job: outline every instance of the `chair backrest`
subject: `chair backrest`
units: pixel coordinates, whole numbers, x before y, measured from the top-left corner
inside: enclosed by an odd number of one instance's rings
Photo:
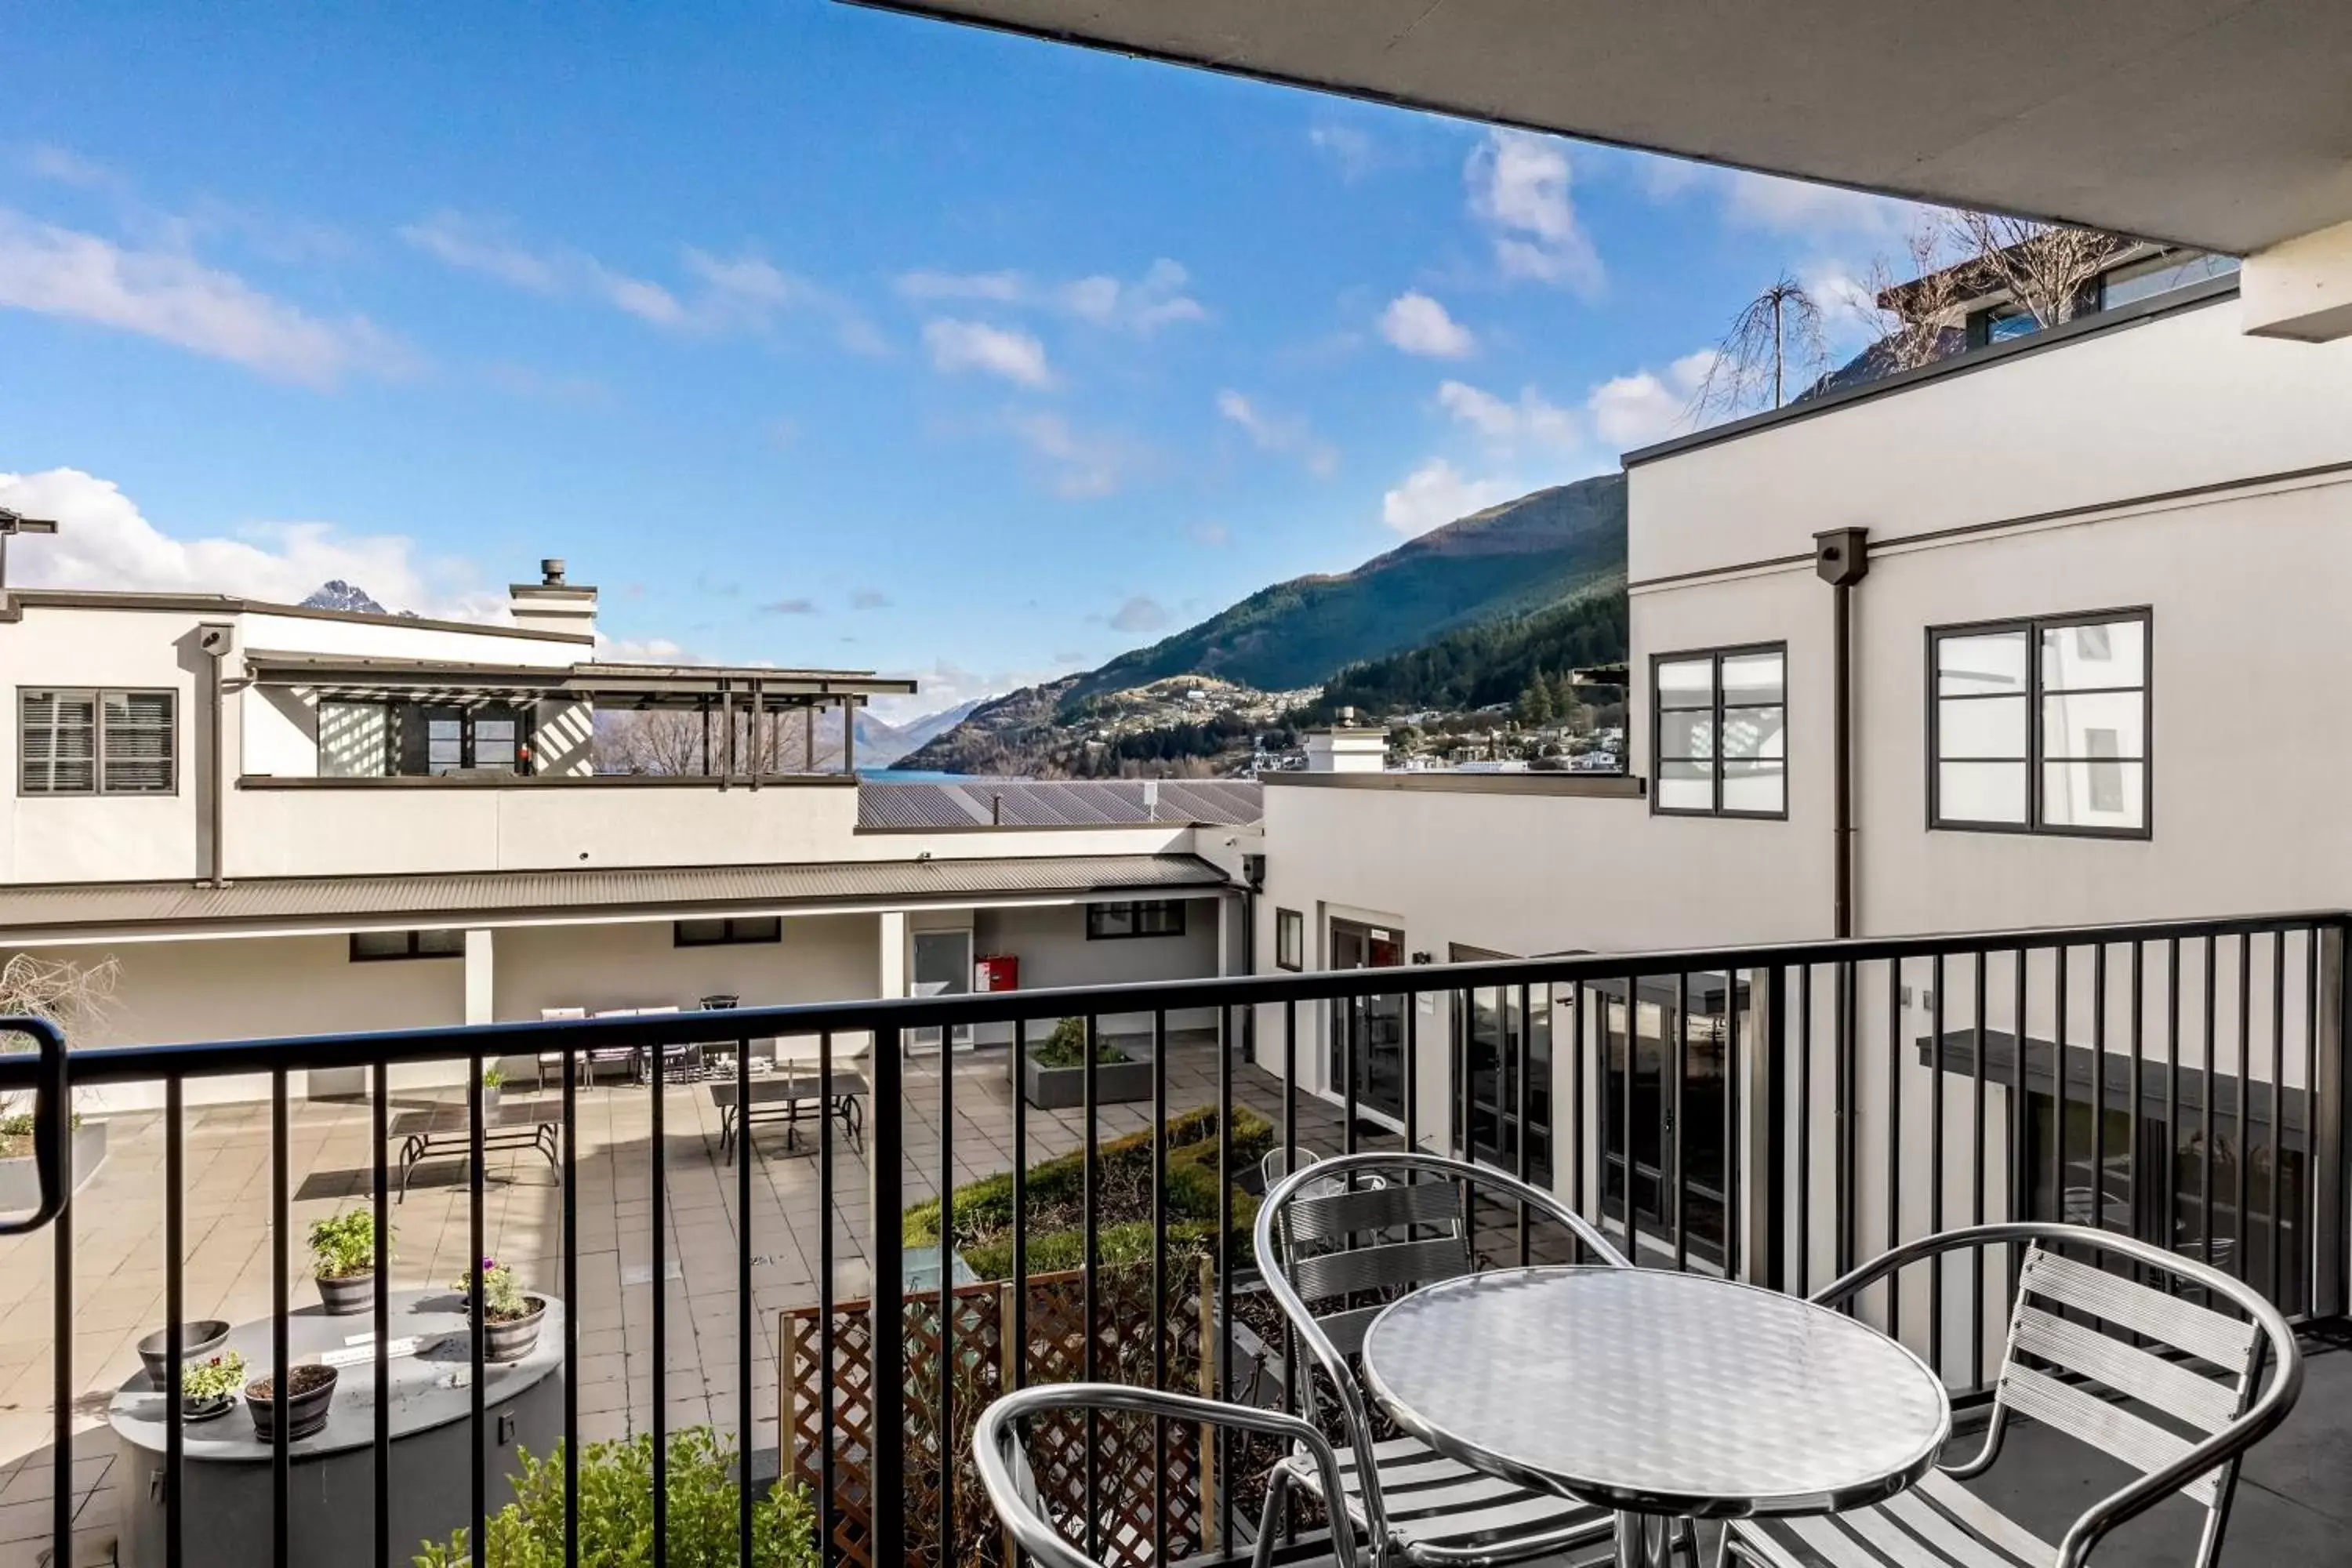
[[[1260,1271],[1300,1342],[1330,1384],[1362,1476],[1377,1475],[1369,1409],[1349,1360],[1360,1352],[1370,1322],[1390,1302],[1417,1288],[1473,1272],[1476,1266],[1471,1230],[1472,1207],[1481,1188],[1566,1226],[1585,1250],[1610,1266],[1630,1266],[1595,1228],[1549,1194],[1497,1171],[1432,1154],[1370,1152],[1304,1163],[1270,1188],[1256,1217],[1255,1246]],[[1296,1384],[1302,1409],[1314,1419],[1316,1382],[1311,1370]],[[1378,1540],[1383,1510],[1369,1489],[1366,1503]]]
[[[1988,1458],[2010,1418],[2025,1417],[2120,1460],[2146,1478],[2184,1458],[2197,1444],[2226,1432],[2245,1415],[2261,1378],[2266,1342],[2260,1316],[2235,1317],[2119,1273],[2067,1257],[2038,1240],[2025,1250],[1987,1442]],[[2206,1563],[2216,1551],[2237,1466],[2236,1458],[2184,1479],[2176,1489],[2206,1512]],[[2168,1262],[2147,1263],[2136,1247],[2127,1253],[2139,1275],[2157,1268],[2188,1279],[2189,1272]]]

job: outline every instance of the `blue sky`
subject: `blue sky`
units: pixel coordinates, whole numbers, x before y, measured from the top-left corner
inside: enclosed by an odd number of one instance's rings
[[[928,682],[908,712],[1108,658],[1287,575],[1344,568],[1478,504],[1607,468],[1683,417],[1696,360],[1745,299],[1782,269],[1843,287],[1908,221],[1900,205],[807,0],[754,5],[293,7],[11,7],[0,29],[0,503],[60,515],[68,534],[15,552],[14,580],[291,593],[343,574],[400,608],[476,612],[547,553],[604,590],[602,626],[618,653],[884,668]]]

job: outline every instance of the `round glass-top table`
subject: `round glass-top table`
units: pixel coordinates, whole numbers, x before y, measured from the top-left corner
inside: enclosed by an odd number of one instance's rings
[[[1642,1268],[1548,1267],[1488,1271],[1430,1286],[1388,1306],[1368,1330],[1361,1352],[1365,1382],[1402,1427],[1454,1460],[1517,1483],[1619,1510],[1619,1562],[1650,1562],[1651,1520],[1827,1512],[1877,1501],[1907,1489],[1931,1468],[1950,1430],[1950,1404],[1940,1380],[1912,1352],[1864,1323],[1794,1297],[1705,1276]]]

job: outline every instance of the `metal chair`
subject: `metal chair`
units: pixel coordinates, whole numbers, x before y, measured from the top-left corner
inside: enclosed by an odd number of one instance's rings
[[[2004,1223],[1969,1227],[1905,1244],[1816,1292],[1814,1301],[1836,1306],[1907,1265],[1950,1251],[2027,1242],[1989,1428],[1981,1449],[1965,1461],[1932,1470],[1919,1485],[1881,1505],[1829,1517],[1744,1521],[1727,1528],[1722,1551],[1726,1563],[1770,1568],[2080,1568],[2105,1534],[2176,1492],[2201,1506],[2205,1516],[2194,1564],[2209,1568],[2217,1561],[2243,1452],[2284,1421],[2302,1386],[2301,1354],[2284,1318],[2252,1288],[2211,1268],[2120,1234],[2053,1223]],[[2011,1421],[2030,1419],[2119,1460],[2142,1474],[2083,1513],[2054,1549],[1960,1484],[1990,1469]],[[2116,1274],[2048,1249],[2063,1244],[2131,1260],[2137,1277]],[[2237,1307],[2242,1320],[2141,1281],[2164,1277]]]
[[[1275,1532],[1287,1489],[1295,1486],[1329,1506],[1336,1497],[1370,1544],[1371,1567],[1460,1568],[1517,1562],[1607,1542],[1615,1528],[1610,1512],[1486,1475],[1440,1455],[1414,1437],[1375,1440],[1370,1414],[1349,1359],[1358,1353],[1372,1320],[1389,1301],[1416,1288],[1475,1271],[1469,1206],[1482,1188],[1565,1227],[1585,1251],[1612,1267],[1631,1267],[1597,1229],[1543,1191],[1486,1168],[1425,1153],[1370,1152],[1323,1160],[1292,1172],[1268,1192],[1257,1215],[1255,1242],[1261,1274],[1314,1364],[1297,1382],[1302,1413],[1318,1419],[1317,1368],[1332,1388],[1346,1440],[1336,1490],[1311,1445],[1293,1452],[1270,1475],[1261,1540]],[[1678,1530],[1677,1549],[1691,1551],[1686,1525]],[[1338,1303],[1318,1313],[1308,1306],[1314,1300]]]
[[[1286,1414],[1134,1386],[1095,1384],[1060,1384],[1034,1386],[999,1397],[982,1411],[973,1433],[973,1455],[985,1493],[1014,1542],[1034,1561],[1049,1568],[1106,1568],[1100,1562],[1083,1553],[1046,1510],[1020,1439],[1019,1423],[1037,1414],[1100,1411],[1153,1415],[1288,1438],[1299,1447],[1326,1486],[1340,1486],[1340,1464],[1328,1440],[1311,1423]],[[1336,1568],[1357,1568],[1359,1558],[1354,1539],[1339,1531],[1331,1542]],[[1265,1568],[1274,1541],[1262,1530],[1253,1560],[1257,1568]]]

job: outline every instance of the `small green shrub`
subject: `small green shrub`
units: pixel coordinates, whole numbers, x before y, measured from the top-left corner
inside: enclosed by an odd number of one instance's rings
[[[1031,1058],[1043,1068],[1075,1068],[1083,1066],[1086,1060],[1086,1032],[1083,1021],[1074,1017],[1066,1017],[1060,1020],[1045,1041],[1030,1048]],[[1105,1040],[1097,1039],[1094,1058],[1097,1066],[1125,1063],[1132,1059],[1125,1051]]]
[[[511,1268],[486,1257],[481,1260],[483,1298],[486,1316],[494,1322],[528,1317],[531,1309],[517,1277]],[[450,1288],[469,1300],[473,1287],[473,1274],[469,1271],[458,1278]]]
[[[308,1245],[312,1257],[315,1277],[322,1279],[341,1279],[371,1274],[374,1268],[375,1237],[373,1213],[369,1209],[352,1209],[313,1222],[308,1234]]]
[[[247,1363],[241,1352],[230,1349],[204,1362],[186,1364],[180,1374],[183,1404],[205,1404],[241,1390],[246,1384]]]
[[[496,1065],[488,1065],[484,1068],[481,1074],[481,1085],[487,1090],[498,1090],[504,1082],[505,1075],[502,1068]]]
[[[579,1563],[582,1568],[639,1568],[653,1559],[652,1438],[642,1436],[588,1445],[580,1454]],[[667,1562],[674,1568],[737,1568],[739,1493],[730,1455],[708,1426],[672,1433],[667,1458]],[[486,1568],[561,1568],[564,1562],[565,1500],[564,1450],[561,1444],[544,1459],[519,1450],[521,1473],[511,1481],[517,1498],[488,1520],[484,1542]],[[817,1568],[814,1506],[804,1491],[778,1486],[754,1504],[752,1568]],[[446,1541],[424,1542],[414,1568],[472,1568],[471,1542],[462,1529]]]

